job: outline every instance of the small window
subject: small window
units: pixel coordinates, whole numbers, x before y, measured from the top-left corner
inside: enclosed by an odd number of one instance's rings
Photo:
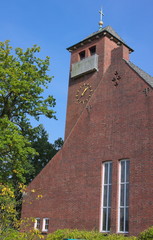
[[[95,54],[96,54],[96,46],[91,46],[93,47],[89,48],[90,54],[91,56]]]
[[[36,218],[35,221],[34,225],[34,229],[35,229],[39,230],[40,228],[40,218]]]
[[[81,61],[82,60],[85,58],[85,51],[83,51],[79,53],[79,57]]]
[[[42,231],[47,232],[49,228],[49,218],[44,218],[43,221],[43,226]]]

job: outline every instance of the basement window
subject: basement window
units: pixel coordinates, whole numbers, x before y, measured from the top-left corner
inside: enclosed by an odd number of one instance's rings
[[[81,51],[79,54],[79,59],[82,60],[85,58],[85,51]]]
[[[36,218],[35,221],[34,225],[34,229],[39,230],[40,228],[40,218]]]
[[[43,218],[43,223],[42,230],[43,232],[47,232],[49,228],[49,218]]]
[[[90,55],[91,56],[95,54],[96,54],[96,46],[92,46],[90,49],[89,47]]]

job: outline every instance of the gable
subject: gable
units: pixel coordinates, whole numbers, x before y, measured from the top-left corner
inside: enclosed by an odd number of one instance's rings
[[[132,63],[133,62],[127,61],[125,59],[125,61],[138,75],[142,78],[152,87],[153,87],[153,77],[148,74],[141,69],[137,66]]]

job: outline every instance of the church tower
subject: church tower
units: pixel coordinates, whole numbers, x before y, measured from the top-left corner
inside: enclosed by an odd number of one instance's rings
[[[97,230],[103,233],[116,233],[134,235],[138,235],[140,232],[153,225],[153,148],[153,78],[142,70],[129,61],[129,54],[133,51],[110,26],[102,28],[102,11],[100,11],[101,15],[99,30],[81,41],[68,48],[68,50],[71,54],[70,71],[65,136],[64,144],[61,150],[57,153],[28,187],[24,199],[22,211],[22,217],[34,217],[35,221],[34,228],[39,229],[45,234],[56,230],[65,228],[76,229]],[[42,197],[38,199],[41,194]]]
[[[101,28],[96,32],[92,34],[88,37],[76,44],[68,48],[71,53],[70,73],[69,88],[68,98],[67,113],[66,127],[65,134],[66,139],[70,133],[75,125],[80,115],[85,107],[88,111],[91,107],[92,103],[91,97],[94,93],[99,84],[107,70],[111,64],[114,53],[114,60],[118,58],[122,59],[123,58],[128,61],[129,59],[129,53],[133,51],[130,47],[128,47],[115,31],[109,26],[104,28]]]

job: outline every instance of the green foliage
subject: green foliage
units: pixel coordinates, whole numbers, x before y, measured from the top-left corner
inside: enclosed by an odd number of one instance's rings
[[[18,231],[11,229],[7,229],[7,231],[1,233],[0,239],[10,240],[14,239],[15,240],[24,240],[24,239]]]
[[[35,155],[33,159],[29,159],[34,169],[34,171],[28,176],[27,174],[27,183],[31,181],[45,166],[51,159],[59,150],[62,146],[63,144],[63,140],[60,138],[55,141],[54,144],[51,144],[48,139],[48,135],[42,125],[39,125],[36,129],[35,127],[35,132],[32,136],[31,134],[31,139],[32,147],[37,151],[38,155]]]
[[[138,236],[138,240],[152,240],[153,238],[153,226],[143,232]]]
[[[30,143],[27,138],[23,136],[21,130],[16,126],[6,117],[1,119],[0,120],[0,153],[1,151],[0,160],[0,181],[7,184],[12,185],[16,189],[19,184],[20,183],[24,183],[26,180],[26,174],[30,171],[32,171],[32,167],[29,162],[28,159],[29,157],[33,158],[33,157],[36,153],[35,149],[32,148]]]
[[[72,239],[80,239],[97,240],[135,240],[138,238],[134,237],[124,237],[123,235],[119,235],[115,234],[109,235],[103,234],[97,231],[80,231],[76,229],[74,230],[66,229],[62,229],[64,230],[58,230],[51,234],[48,234],[46,240],[55,240]]]
[[[49,240],[54,240],[73,239],[77,239],[84,240],[82,239],[95,240],[152,240],[153,238],[153,227],[152,227],[147,230],[141,233],[138,238],[136,237],[129,237],[121,235],[115,234],[103,234],[97,231],[82,231],[75,229],[74,230],[66,229],[58,230],[51,234],[48,234],[46,238],[44,239]],[[11,229],[7,229],[7,231],[2,232],[0,238],[0,240],[4,239],[7,240],[39,240],[44,238],[44,236],[38,231],[32,230],[34,231],[26,232],[19,232],[15,230]]]
[[[44,61],[36,56],[40,52],[40,48],[35,45],[31,48],[28,48],[25,52],[21,48],[17,48],[13,51],[12,47],[9,45],[9,41],[4,42],[0,42],[0,149],[1,153],[0,162],[0,170],[2,175],[0,180],[4,183],[11,183],[15,188],[19,181],[21,183],[26,182],[26,176],[29,172],[33,174],[34,170],[33,166],[28,159],[32,159],[36,154],[36,150],[31,145],[30,141],[35,131],[32,127],[29,118],[29,116],[33,117],[38,120],[40,115],[44,115],[49,118],[55,117],[53,108],[55,104],[55,100],[50,94],[47,98],[43,98],[42,94],[48,86],[47,84],[51,82],[52,77],[48,76],[47,73],[49,69],[49,56]]]
[[[14,190],[6,185],[0,184],[0,227],[1,231],[3,231],[7,229],[11,225],[12,227],[12,223],[15,223],[17,219],[16,218],[17,214],[16,209],[16,202],[14,192]]]
[[[43,97],[44,90],[47,88],[52,79],[47,73],[49,69],[49,57],[47,57],[43,60],[38,57],[37,56],[41,49],[35,45],[31,48],[24,51],[20,48],[13,50],[8,41],[0,42],[0,153],[1,151],[0,160],[0,182],[4,184],[2,186],[10,191],[13,191],[14,197],[13,199],[9,194],[2,192],[0,202],[3,207],[1,214],[3,218],[1,224],[1,230],[15,225],[14,222],[16,218],[20,216],[21,204],[22,196],[21,185],[30,181],[28,177],[32,175],[36,172],[35,167],[36,163],[33,162],[35,158],[39,153],[32,142],[35,134],[39,128],[32,128],[29,117],[34,117],[37,121],[41,115],[43,115],[49,118],[55,118],[53,108],[55,105],[55,99],[51,96]],[[11,207],[9,211],[9,203]],[[47,144],[46,148],[50,146]]]
[[[13,55],[12,48],[9,44],[9,40],[4,42],[0,42],[0,119],[6,115],[8,119],[17,124],[24,130],[30,123],[27,115],[33,116],[34,118],[38,120],[40,115],[44,115],[49,118],[55,117],[52,108],[55,104],[55,99],[50,95],[45,99],[43,99],[42,94],[44,92],[44,88],[47,88],[47,84],[51,82],[52,78],[45,73],[49,70],[49,56],[44,60],[39,59],[41,58],[36,57],[36,53],[40,52],[40,48],[35,45],[31,48],[28,48],[25,52],[20,48],[16,48]]]
[[[12,229],[7,229],[7,231],[6,231],[2,233],[1,232],[0,240],[37,240],[44,239],[44,238],[40,233],[39,231],[24,232],[20,232],[16,230]]]

